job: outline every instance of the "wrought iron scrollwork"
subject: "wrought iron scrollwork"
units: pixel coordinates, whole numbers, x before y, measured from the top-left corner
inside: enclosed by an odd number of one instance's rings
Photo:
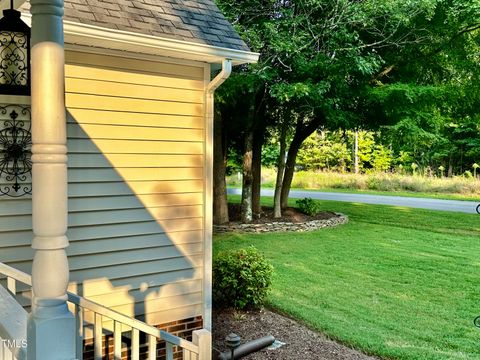
[[[31,148],[32,144],[31,135],[31,115],[30,108],[26,106],[14,105],[0,105],[0,195],[4,195],[12,197],[19,197],[27,194],[31,194],[31,171],[32,167],[31,156]]]
[[[0,34],[0,79],[1,83],[6,84],[22,86],[28,85],[28,77],[27,70],[28,72],[27,53],[27,39],[24,33],[8,32],[2,31]]]
[[[21,13],[13,9],[7,9],[3,11],[3,16],[0,20],[0,93],[11,95],[30,95],[30,88],[30,29],[21,19]]]

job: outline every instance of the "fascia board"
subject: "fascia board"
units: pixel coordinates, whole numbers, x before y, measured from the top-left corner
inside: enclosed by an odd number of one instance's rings
[[[260,54],[252,52],[230,49],[203,44],[158,37],[154,36],[106,28],[64,20],[64,31],[65,43],[70,44],[117,50],[169,57],[211,63],[220,63],[225,59],[231,59],[233,64],[256,63]],[[31,14],[22,13],[22,18],[27,24],[31,25]]]

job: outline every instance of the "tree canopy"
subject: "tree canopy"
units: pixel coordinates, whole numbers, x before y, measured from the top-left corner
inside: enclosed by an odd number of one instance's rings
[[[338,0],[217,0],[218,5],[253,51],[260,52],[259,63],[236,68],[234,76],[218,91],[218,98],[222,100],[222,114],[235,114],[241,130],[233,133],[239,145],[249,132],[263,132],[258,137],[265,141],[269,134],[276,134],[280,143],[287,140],[288,157],[283,159],[284,153],[279,153],[278,166],[283,162],[285,166],[284,176],[280,178],[283,204],[285,204],[299,150],[303,142],[317,129],[370,129],[382,133],[382,145],[375,151],[384,152],[387,146],[395,153],[408,153],[420,163],[444,164],[453,169],[459,157],[473,159],[479,155],[479,117],[478,113],[480,94],[480,0]],[[254,125],[263,121],[262,127]]]

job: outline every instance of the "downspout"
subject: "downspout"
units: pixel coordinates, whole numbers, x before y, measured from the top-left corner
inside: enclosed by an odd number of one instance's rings
[[[208,84],[207,89],[207,95],[209,98],[210,96],[212,101],[211,114],[213,117],[213,99],[214,91],[221,85],[222,85],[225,80],[230,76],[232,69],[232,61],[229,59],[224,59],[222,63],[222,69],[220,73]],[[209,105],[208,103],[207,106]]]
[[[205,189],[205,199],[204,248],[204,282],[203,287],[204,299],[204,312],[203,327],[211,332],[212,324],[212,232],[213,189],[213,134],[214,112],[214,91],[230,76],[232,69],[232,62],[229,58],[222,61],[222,71],[206,85],[206,95],[205,104],[206,108],[205,115],[205,145],[205,178],[207,179]]]

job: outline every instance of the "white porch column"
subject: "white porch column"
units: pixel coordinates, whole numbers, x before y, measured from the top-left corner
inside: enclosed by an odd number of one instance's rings
[[[35,251],[32,273],[33,297],[33,310],[28,322],[28,360],[63,360],[75,358],[75,321],[66,304],[66,292],[69,276],[69,270],[65,249],[69,244],[66,236],[68,211],[67,204],[67,175],[66,122],[64,94],[64,59],[63,36],[63,0],[31,0],[32,26],[31,74],[32,138],[32,210],[34,238],[32,244]]]

